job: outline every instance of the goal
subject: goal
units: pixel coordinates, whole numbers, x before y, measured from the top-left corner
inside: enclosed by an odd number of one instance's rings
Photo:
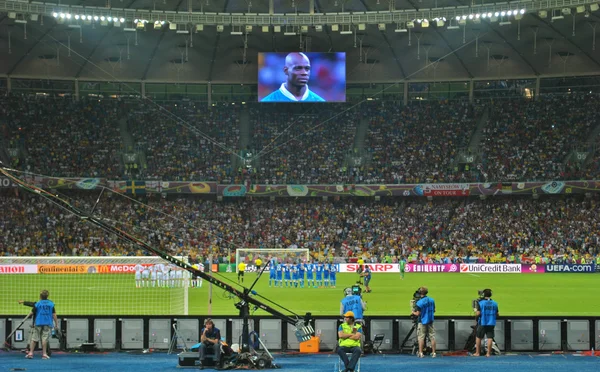
[[[0,314],[17,314],[24,313],[24,307],[18,304],[18,300],[37,301],[41,290],[47,289],[50,294],[49,299],[56,304],[57,313],[61,316],[66,315],[188,315],[188,297],[189,273],[156,256],[116,257],[76,257],[60,256],[58,257],[0,257]],[[162,275],[157,274],[157,269],[162,270]],[[136,275],[136,269],[141,273]]]
[[[295,249],[291,248],[285,249],[257,248],[241,248],[236,250],[236,273],[238,270],[239,264],[243,261],[246,265],[246,271],[251,272],[256,271],[256,259],[260,259],[263,265],[267,263],[270,258],[275,258],[277,262],[292,263],[296,263],[300,261],[307,262],[309,259],[309,249]]]

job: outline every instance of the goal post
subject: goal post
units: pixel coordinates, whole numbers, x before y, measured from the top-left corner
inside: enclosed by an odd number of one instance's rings
[[[289,263],[308,262],[310,258],[309,249],[302,248],[304,249],[289,248],[285,249],[265,248],[240,248],[236,250],[236,272],[239,272],[239,264],[243,262],[246,264],[246,271],[251,272],[256,271],[256,259],[260,259],[263,265],[267,264],[270,258],[275,258],[280,263]]]
[[[157,256],[128,256],[108,257],[78,256],[60,256],[56,257],[0,257],[0,314],[18,314],[24,311],[23,306],[18,304],[19,300],[38,301],[40,291],[45,289],[50,292],[49,299],[56,303],[57,313],[64,315],[188,315],[190,273]],[[187,262],[187,258],[176,257]]]

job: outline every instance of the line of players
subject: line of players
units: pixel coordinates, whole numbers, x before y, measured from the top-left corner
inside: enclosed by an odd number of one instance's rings
[[[314,262],[304,263],[300,262],[296,263],[277,263],[273,258],[270,262],[269,273],[269,286],[280,287],[284,287],[304,288],[305,286],[309,288],[329,287],[336,288],[336,277],[339,269],[338,264]]]
[[[134,267],[135,275],[136,288],[148,287],[171,288],[183,287],[189,284],[193,288],[200,288],[202,285],[202,279],[195,276],[192,276],[190,281],[190,272],[172,264],[161,264],[147,265],[138,264]],[[197,270],[204,271],[204,265],[200,264],[196,264],[192,266]]]

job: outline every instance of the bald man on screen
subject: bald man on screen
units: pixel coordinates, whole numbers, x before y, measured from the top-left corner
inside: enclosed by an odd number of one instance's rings
[[[283,70],[288,79],[283,83],[280,88],[262,99],[261,102],[326,102],[323,98],[311,91],[308,86],[310,75],[311,67],[309,58],[303,53],[291,53],[286,56],[285,63]]]

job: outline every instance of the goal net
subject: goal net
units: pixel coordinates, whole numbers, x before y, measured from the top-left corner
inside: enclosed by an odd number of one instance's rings
[[[257,263],[257,259],[259,259],[262,265],[267,264],[271,259],[275,259],[279,263],[289,263],[308,262],[309,258],[309,249],[295,249],[291,248],[285,249],[255,248],[242,248],[236,250],[236,273],[239,269],[239,264],[243,262],[247,265],[245,271],[251,272],[256,271]]]
[[[18,304],[18,300],[38,301],[40,292],[45,289],[50,293],[49,299],[55,303],[58,315],[188,315],[188,299],[189,273],[156,256],[124,257],[63,257],[0,257],[0,314],[17,314],[25,312],[23,306]]]

